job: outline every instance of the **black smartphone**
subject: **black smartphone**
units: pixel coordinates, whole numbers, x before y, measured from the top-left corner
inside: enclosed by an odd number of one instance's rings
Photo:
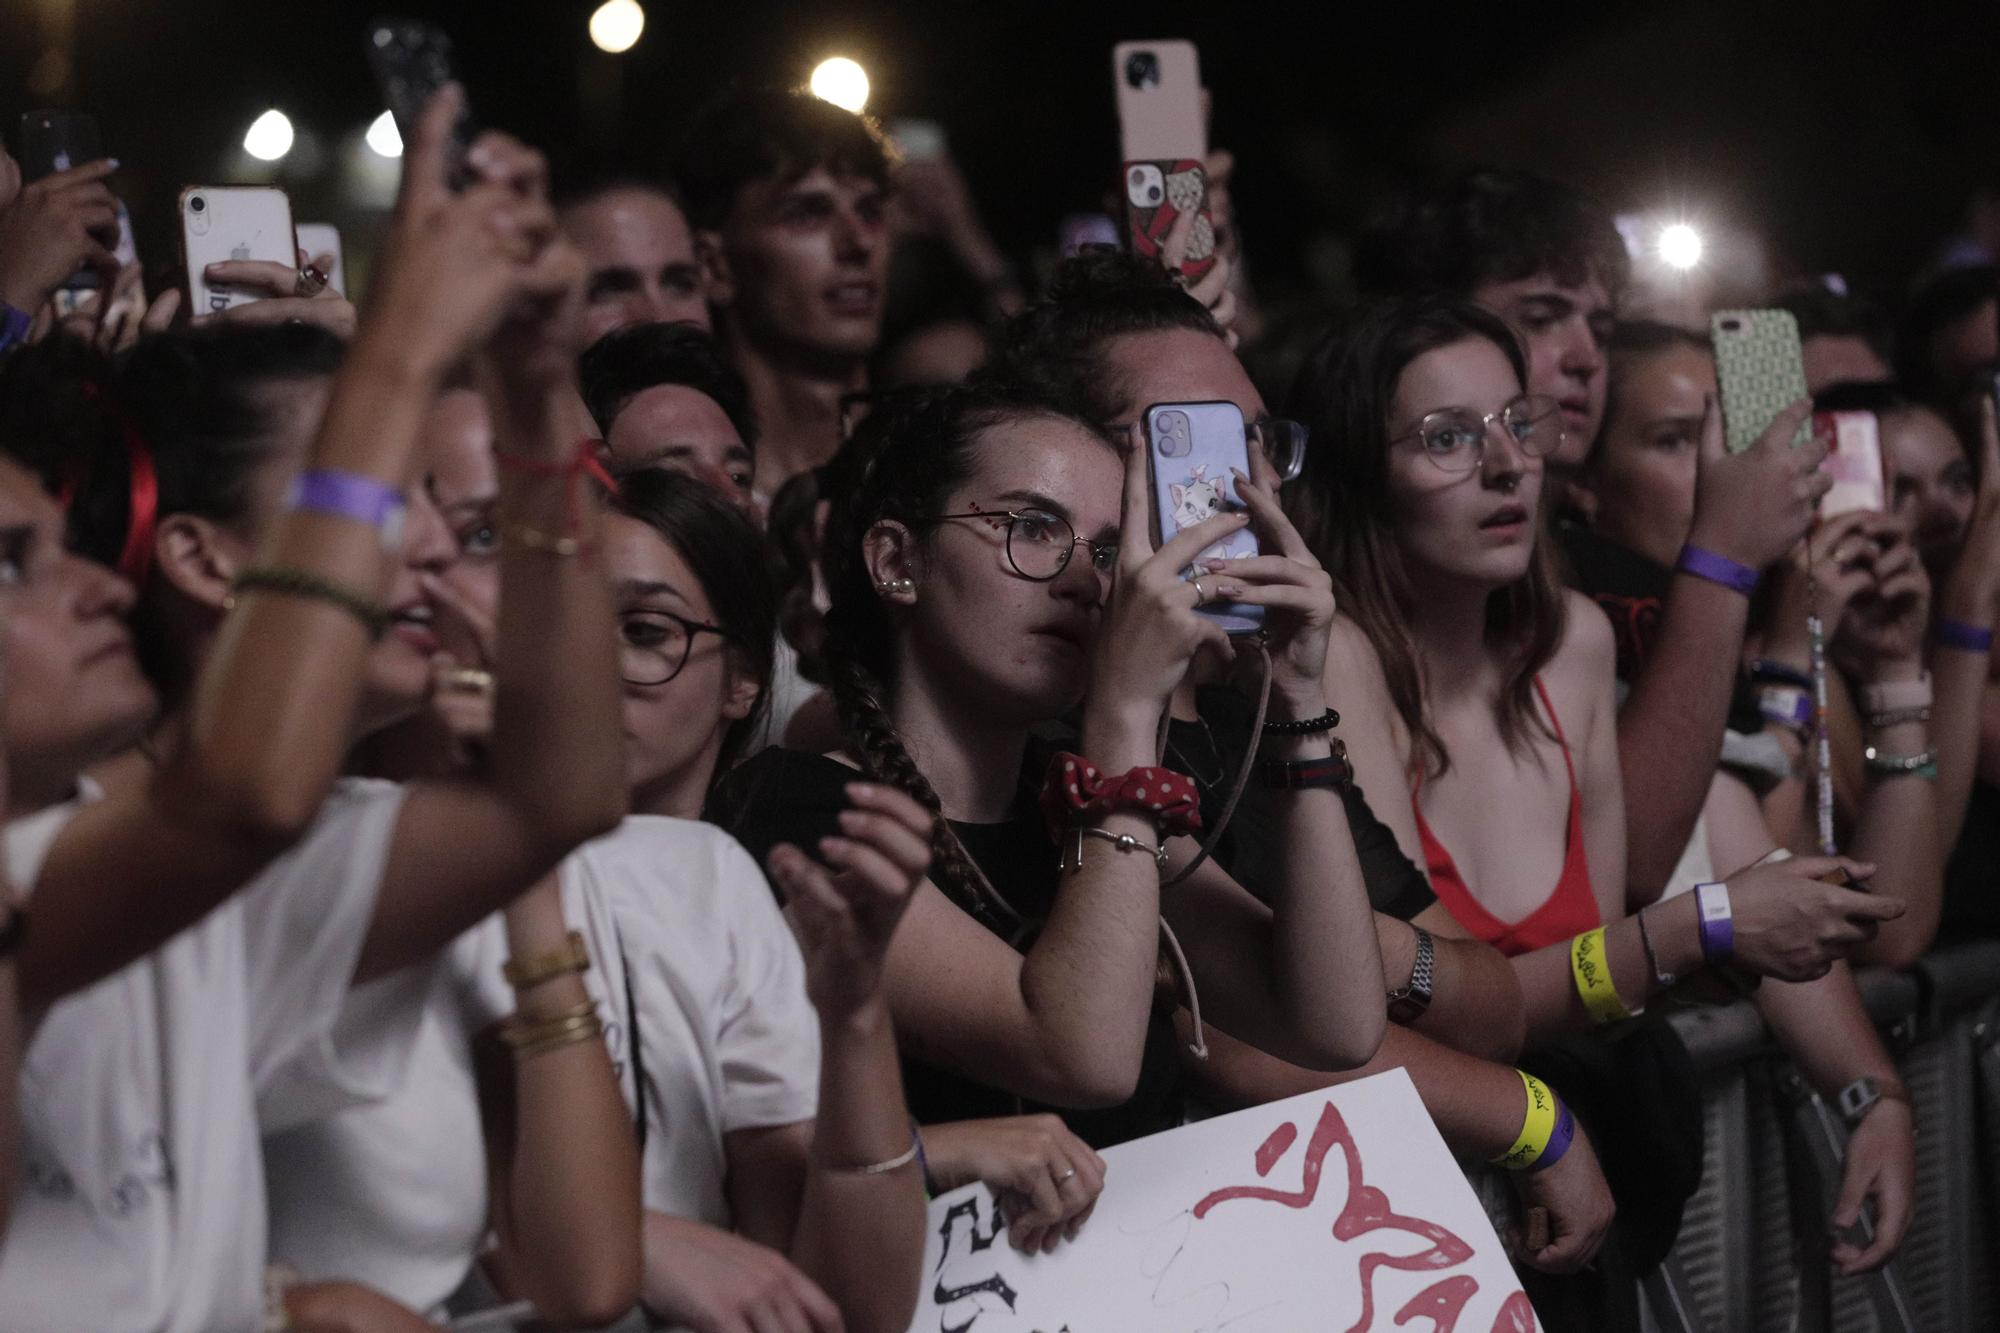
[[[31,183],[51,174],[100,159],[104,156],[102,135],[96,118],[89,113],[63,110],[34,110],[22,114],[19,121],[18,156],[24,183]]]
[[[18,158],[24,184],[105,157],[100,125],[94,116],[86,112],[45,109],[24,112],[19,119]],[[129,224],[121,204],[118,224],[93,233],[101,245],[122,250],[129,242]],[[96,270],[83,267],[64,281],[61,293],[87,293],[95,290],[100,283]]]
[[[410,140],[427,101],[441,88],[455,79],[451,41],[436,25],[411,19],[383,18],[370,23],[366,41],[369,64],[405,143]],[[476,132],[468,104],[461,111],[453,128],[447,179],[454,190],[463,189],[472,179],[465,158]]]

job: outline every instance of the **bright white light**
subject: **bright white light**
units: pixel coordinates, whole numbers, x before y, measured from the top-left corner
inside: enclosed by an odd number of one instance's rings
[[[835,56],[822,61],[812,72],[808,86],[812,94],[857,115],[866,105],[870,90],[869,78],[863,68],[852,59]]]
[[[259,116],[249,128],[243,141],[243,147],[249,155],[261,161],[274,162],[283,158],[291,151],[294,141],[294,129],[288,118],[279,110],[271,109]]]
[[[637,0],[606,0],[593,13],[588,24],[589,34],[594,44],[605,53],[618,54],[627,51],[640,39],[645,23],[644,11]]]
[[[1670,267],[1683,271],[1691,269],[1700,263],[1704,252],[1704,243],[1700,234],[1691,226],[1685,223],[1674,223],[1663,228],[1658,236],[1657,251],[1660,259]]]
[[[403,144],[392,113],[384,110],[369,126],[364,136],[367,146],[376,154],[385,158],[399,158],[403,151]]]

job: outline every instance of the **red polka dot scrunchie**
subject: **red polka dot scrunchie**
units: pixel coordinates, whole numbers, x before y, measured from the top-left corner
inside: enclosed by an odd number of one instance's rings
[[[1110,778],[1087,759],[1065,752],[1054,755],[1041,795],[1041,808],[1052,839],[1060,841],[1066,830],[1116,812],[1136,812],[1152,816],[1162,837],[1197,833],[1202,826],[1197,788],[1189,777],[1164,767],[1139,767]]]

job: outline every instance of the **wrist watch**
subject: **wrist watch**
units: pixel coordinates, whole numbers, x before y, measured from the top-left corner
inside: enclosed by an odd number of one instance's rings
[[[1422,1016],[1427,1010],[1433,998],[1434,942],[1432,935],[1421,927],[1412,926],[1416,939],[1415,955],[1410,978],[1407,985],[1387,993],[1388,1017],[1395,1022],[1407,1024]]]
[[[1850,1129],[1857,1127],[1875,1106],[1885,1099],[1899,1101],[1908,1106],[1912,1105],[1907,1089],[1900,1081],[1892,1079],[1877,1079],[1871,1076],[1860,1076],[1842,1088],[1836,1098],[1837,1109]]]

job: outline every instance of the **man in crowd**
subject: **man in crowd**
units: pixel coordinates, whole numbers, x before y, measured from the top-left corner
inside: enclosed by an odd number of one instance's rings
[[[693,234],[684,212],[669,187],[629,176],[602,180],[569,195],[559,205],[558,219],[569,240],[582,254],[588,269],[578,351],[588,348],[612,330],[645,323],[681,320],[708,329],[710,316]]]
[[[762,434],[755,470],[755,492],[768,499],[786,479],[826,462],[841,442],[841,399],[867,387],[867,361],[879,341],[889,250],[886,222],[890,168],[887,150],[872,125],[857,116],[802,93],[761,91],[729,95],[711,106],[691,128],[677,168],[722,343],[749,385],[751,408]]]

